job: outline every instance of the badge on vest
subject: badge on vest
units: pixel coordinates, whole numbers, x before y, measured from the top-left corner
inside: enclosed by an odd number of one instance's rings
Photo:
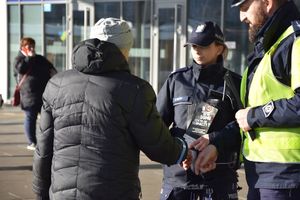
[[[265,118],[268,118],[270,116],[274,109],[274,105],[273,101],[268,102],[266,105],[265,104],[262,108]]]
[[[190,136],[196,139],[201,136],[207,133],[213,120],[216,115],[218,111],[218,109],[212,105],[206,102],[202,102],[197,104],[193,107],[194,106],[189,107],[195,109],[194,110],[194,112],[188,112],[188,118],[192,119],[190,121],[189,119],[187,131],[186,133]]]

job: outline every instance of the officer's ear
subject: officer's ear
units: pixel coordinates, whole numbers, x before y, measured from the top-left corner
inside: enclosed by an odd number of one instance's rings
[[[225,59],[227,55],[227,50],[228,52],[227,46],[224,44],[220,44],[222,43],[215,42],[215,44],[217,48],[217,55],[219,56],[223,56],[223,59]]]
[[[262,2],[264,6],[264,10],[266,10],[268,16],[272,16],[276,10],[280,7],[279,1],[277,0],[262,0]]]

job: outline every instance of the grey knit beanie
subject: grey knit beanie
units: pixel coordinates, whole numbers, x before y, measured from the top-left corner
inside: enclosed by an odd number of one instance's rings
[[[121,49],[129,49],[132,47],[133,43],[133,37],[129,24],[124,20],[119,19],[115,18],[102,18],[91,28],[90,37],[91,38],[97,38],[100,40],[109,42],[113,43],[118,47]]]

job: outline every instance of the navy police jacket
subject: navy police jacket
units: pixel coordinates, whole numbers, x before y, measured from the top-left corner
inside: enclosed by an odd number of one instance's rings
[[[193,62],[193,64],[187,67],[178,69],[170,75],[159,92],[157,100],[157,108],[167,126],[170,126],[172,136],[183,137],[186,132],[187,126],[188,106],[196,102],[205,102],[209,99],[220,99],[216,106],[218,111],[208,131],[211,135],[210,138],[214,137],[215,132],[222,129],[226,124],[234,120],[235,113],[238,109],[236,97],[232,93],[231,89],[224,81],[224,75],[228,70],[223,67],[223,61],[221,60],[216,64],[206,66],[205,68]],[[190,170],[184,171],[179,165],[164,166],[164,174],[163,187],[171,189],[175,187],[180,187],[188,189],[190,187],[195,187],[195,185],[203,185],[204,182],[208,184],[213,184],[217,181],[225,181],[236,182],[237,180],[235,171],[230,164],[226,164],[224,165],[218,165],[214,171],[204,174],[204,176],[197,176]],[[219,157],[217,162],[221,163],[232,163],[233,155],[229,153],[227,154],[222,152]],[[230,71],[231,76],[234,83],[234,86],[238,92],[241,79],[239,75]]]

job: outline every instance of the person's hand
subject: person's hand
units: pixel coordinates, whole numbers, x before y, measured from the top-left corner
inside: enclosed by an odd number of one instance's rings
[[[251,108],[252,107],[247,107],[247,108],[239,110],[235,115],[235,117],[239,126],[242,130],[246,132],[250,130],[251,130],[251,128],[248,123],[247,118],[248,113]]]
[[[181,163],[181,165],[185,171],[186,170],[189,169],[192,163],[193,158],[191,150],[188,150],[187,156],[185,160]]]
[[[35,49],[34,48],[29,46],[27,49],[26,54],[27,52],[27,56],[31,57],[35,56]]]
[[[27,45],[23,47],[22,46],[21,50],[24,54],[25,56],[30,57],[35,56],[35,48],[33,46]]]
[[[27,55],[30,57],[36,56],[35,55],[35,50],[29,50]]]
[[[206,135],[203,135],[196,140],[192,142],[189,146],[190,149],[194,148],[194,149],[198,151],[202,151],[209,143],[209,134],[204,134]]]
[[[205,173],[212,170],[216,168],[216,162],[218,154],[216,147],[213,145],[208,145],[203,151],[199,152],[195,162],[195,174],[198,175],[201,173]]]

